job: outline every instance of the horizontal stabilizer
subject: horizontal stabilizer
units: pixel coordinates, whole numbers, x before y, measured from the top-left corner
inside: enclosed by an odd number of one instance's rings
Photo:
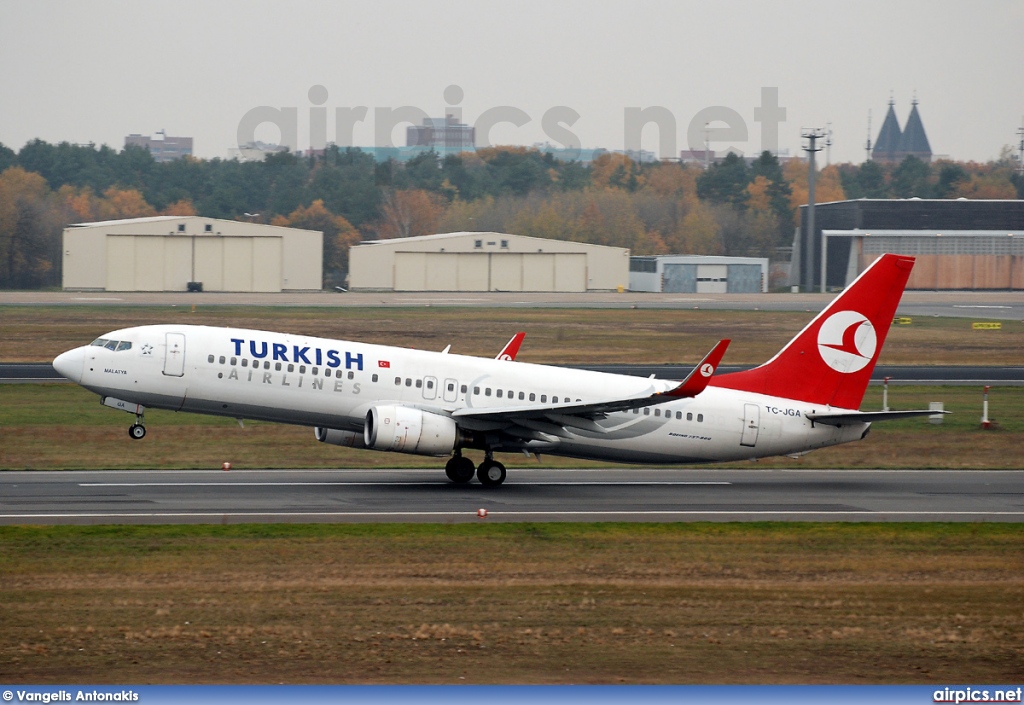
[[[904,411],[890,411],[868,412],[852,411],[817,413],[809,413],[805,415],[811,422],[835,426],[853,423],[866,423],[916,417],[952,413],[947,411],[927,410],[908,410]]]

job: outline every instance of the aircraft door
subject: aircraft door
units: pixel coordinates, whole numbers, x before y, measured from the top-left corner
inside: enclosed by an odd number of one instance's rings
[[[184,372],[185,344],[185,336],[180,333],[166,333],[166,339],[165,358],[163,374],[169,376],[182,377]]]
[[[453,402],[457,401],[458,395],[458,382],[454,379],[448,379],[444,380],[443,398],[445,402]]]
[[[423,398],[432,400],[436,398],[437,394],[437,378],[428,376],[423,379]]]
[[[740,445],[750,447],[755,447],[759,430],[759,405],[748,403],[744,405],[744,415],[743,426]]]

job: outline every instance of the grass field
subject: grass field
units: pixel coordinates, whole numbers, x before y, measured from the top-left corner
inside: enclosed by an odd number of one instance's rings
[[[0,680],[9,683],[317,682],[348,683],[1015,683],[1024,678],[1024,528],[1012,525],[661,524],[404,525],[0,528]]]
[[[688,310],[413,308],[335,309],[201,307],[197,310],[169,307],[0,307],[4,335],[0,336],[0,362],[48,362],[61,352],[86,343],[114,329],[145,324],[176,323],[245,327],[436,350],[452,344],[453,352],[492,357],[518,329],[528,333],[519,357],[523,361],[553,364],[620,363],[651,364],[695,363],[722,337],[733,340],[724,364],[757,364],[770,358],[814,316],[813,312],[715,311]],[[1024,365],[1024,322],[1005,321],[1001,331],[973,331],[968,319],[916,318],[911,326],[893,326],[881,357],[880,364],[969,364]]]
[[[149,433],[144,441],[132,441],[125,432],[134,417],[99,405],[97,396],[75,385],[63,384],[0,385],[0,469],[216,468],[228,460],[237,468],[262,468],[443,467],[438,459],[344,448],[317,442],[309,428],[246,421],[244,430],[232,419],[150,410],[146,414]],[[999,422],[998,430],[980,431],[981,390],[968,387],[891,387],[891,408],[927,408],[929,401],[942,401],[952,413],[937,427],[922,419],[877,423],[866,440],[814,452],[797,460],[789,457],[758,461],[764,467],[865,468],[922,468],[1015,469],[1021,467],[1020,441],[1024,430],[1024,387],[997,388],[991,392],[990,415]],[[540,462],[550,467],[595,467],[601,464],[543,456]],[[514,454],[500,456],[509,467],[538,466],[538,461]],[[881,389],[871,387],[862,408],[881,408]]]
[[[375,525],[0,527],[0,682],[17,683],[888,683],[1020,682],[1024,677],[1024,527],[1010,524],[561,524]],[[758,312],[387,309],[372,310],[219,309],[201,310],[1,307],[0,361],[41,361],[117,327],[171,321],[277,329],[435,349],[451,343],[457,352],[493,355],[515,330],[529,331],[520,359],[541,362],[693,363],[720,337],[734,338],[726,363],[757,363],[773,355],[812,316]],[[96,396],[73,385],[0,385],[0,469],[113,468],[215,468],[228,459],[238,467],[430,467],[434,459],[344,449],[315,442],[309,429],[198,416],[150,410],[146,441],[134,443],[125,432],[131,416],[99,406]],[[941,400],[952,413],[939,427],[918,419],[876,425],[866,440],[796,458],[761,460],[764,467],[1020,468],[1024,389],[999,388],[992,391],[991,414],[999,423],[997,431],[978,430],[982,390],[962,387],[893,387],[890,406],[916,409]],[[914,325],[892,328],[883,363],[1020,364],[1024,324],[1006,323],[1002,332],[975,333],[960,319],[915,319]],[[861,408],[880,409],[881,389],[872,386]],[[545,457],[545,466],[595,465]],[[508,455],[510,468],[537,462]]]

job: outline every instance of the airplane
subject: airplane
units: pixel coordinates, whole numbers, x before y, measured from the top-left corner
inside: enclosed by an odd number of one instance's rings
[[[52,365],[63,376],[100,396],[103,405],[135,414],[129,437],[139,440],[146,436],[144,409],[153,408],[309,426],[318,441],[342,446],[449,458],[444,469],[451,482],[500,486],[508,476],[504,465],[493,457],[496,452],[542,453],[583,459],[646,464],[692,464],[792,455],[865,438],[873,422],[936,413],[929,410],[866,412],[858,410],[914,263],[913,257],[883,254],[769,361],[750,370],[714,375],[731,341],[720,340],[682,382],[519,362],[514,360],[525,333],[517,333],[495,359],[411,349],[269,331],[174,324],[119,329],[58,356]],[[483,450],[485,459],[476,466],[463,450]]]

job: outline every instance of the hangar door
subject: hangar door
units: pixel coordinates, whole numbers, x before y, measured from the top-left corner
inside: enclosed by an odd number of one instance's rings
[[[106,291],[185,291],[189,281],[203,282],[204,291],[275,292],[282,290],[282,237],[219,237],[108,235],[107,241]]]
[[[587,291],[586,255],[582,253],[492,253],[396,252],[394,260],[394,290],[400,291]]]

